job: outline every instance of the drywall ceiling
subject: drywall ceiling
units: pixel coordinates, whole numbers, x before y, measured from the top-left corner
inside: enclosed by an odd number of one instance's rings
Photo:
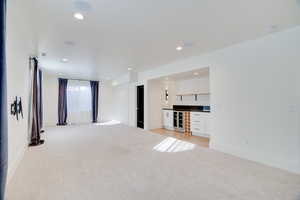
[[[154,81],[164,82],[169,81],[174,81],[185,80],[189,79],[198,78],[209,77],[209,67],[205,67],[205,68],[198,69],[196,70],[188,71],[181,73],[176,73],[168,76],[164,76],[156,79],[151,79]]]
[[[298,0],[253,0],[249,1],[233,0],[222,1],[218,0],[126,0],[119,1],[105,0],[87,0],[79,3],[71,0],[34,0],[34,8],[36,28],[39,44],[39,53],[44,52],[48,54],[41,58],[41,65],[45,70],[75,77],[87,77],[101,79],[114,79],[127,71],[129,66],[136,71],[143,71],[188,57],[197,55],[244,41],[253,39],[300,24],[300,4]],[[74,12],[81,12],[86,18],[82,21],[75,20],[73,16]],[[186,44],[182,51],[177,51],[176,46]],[[61,58],[68,58],[69,63],[62,63]]]

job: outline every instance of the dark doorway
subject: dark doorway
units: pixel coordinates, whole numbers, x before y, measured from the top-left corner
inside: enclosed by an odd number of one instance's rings
[[[137,86],[137,127],[144,129],[144,87],[142,84],[141,86]]]

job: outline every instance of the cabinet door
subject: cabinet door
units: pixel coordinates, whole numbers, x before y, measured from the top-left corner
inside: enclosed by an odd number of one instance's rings
[[[205,133],[206,123],[206,119],[203,117],[198,117],[196,120],[192,121],[191,122],[191,129],[195,136],[196,135],[200,135],[196,133]]]
[[[210,132],[209,127],[209,118],[210,118],[209,114],[205,113],[197,113],[193,112],[191,115],[191,130],[193,135],[200,136],[209,137]]]
[[[166,127],[168,126],[168,114],[166,110],[163,110],[163,126]]]
[[[206,132],[209,136],[211,133],[211,124],[210,126],[211,121],[210,116],[207,117],[206,126]]]
[[[168,127],[172,128],[173,126],[173,111],[168,111]]]
[[[201,133],[206,134],[207,132],[207,118],[205,117],[201,117],[200,120],[201,124],[200,131]]]

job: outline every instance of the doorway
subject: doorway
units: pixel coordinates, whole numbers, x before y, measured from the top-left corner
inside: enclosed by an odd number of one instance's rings
[[[137,127],[140,128],[144,129],[144,85],[140,85],[142,86],[137,86]]]

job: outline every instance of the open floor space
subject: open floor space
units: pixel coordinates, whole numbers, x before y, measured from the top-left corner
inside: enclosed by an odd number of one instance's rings
[[[60,128],[50,128],[46,130],[46,144],[30,149],[26,154],[8,188],[8,200],[58,200],[65,199],[80,200],[84,199],[135,200],[148,200],[159,199],[178,200],[187,199],[191,200],[208,199],[237,200],[263,200],[268,199],[277,200],[297,200],[300,196],[300,176],[253,162],[241,159],[202,147],[194,144],[189,149],[187,143],[182,143],[182,151],[159,151],[158,145],[168,139],[167,137],[123,125],[104,126],[90,125],[83,125]]]
[[[159,0],[0,0],[0,200],[225,200],[300,200],[300,0]]]

